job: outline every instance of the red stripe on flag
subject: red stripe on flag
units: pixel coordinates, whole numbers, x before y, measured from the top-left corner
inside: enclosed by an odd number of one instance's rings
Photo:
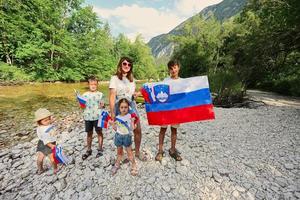
[[[215,117],[212,104],[207,104],[209,105],[203,105],[190,107],[177,110],[166,111],[154,112],[149,112],[147,113],[148,121],[149,125],[167,125],[184,123],[189,122],[206,120],[215,119]]]
[[[55,163],[58,164],[60,163],[56,157],[56,148],[55,146],[52,150],[52,155]]]
[[[141,88],[140,91],[143,97],[146,102],[150,103],[150,99],[148,94],[146,90],[143,88]]]
[[[81,103],[80,104],[81,109],[82,108],[86,108],[86,105]]]

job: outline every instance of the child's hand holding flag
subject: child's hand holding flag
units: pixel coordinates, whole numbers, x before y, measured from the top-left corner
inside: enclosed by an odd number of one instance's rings
[[[86,108],[86,102],[87,100],[83,97],[81,96],[79,92],[74,89],[76,96],[77,99],[79,103],[81,108]]]

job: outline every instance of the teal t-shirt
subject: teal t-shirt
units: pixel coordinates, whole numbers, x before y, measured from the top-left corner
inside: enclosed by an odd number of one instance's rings
[[[100,103],[101,102],[103,102],[103,93],[99,92],[100,91],[92,92],[88,91],[83,94],[83,96],[86,100],[86,107],[83,112],[84,120],[89,121],[99,120],[98,119],[101,112]]]

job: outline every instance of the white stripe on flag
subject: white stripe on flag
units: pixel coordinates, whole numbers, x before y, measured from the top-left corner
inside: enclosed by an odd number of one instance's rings
[[[198,77],[184,78],[176,80],[169,80],[162,82],[151,83],[147,84],[148,86],[152,88],[156,85],[167,84],[170,86],[170,94],[174,94],[191,92],[202,89],[209,88],[209,85],[207,76],[196,76]]]

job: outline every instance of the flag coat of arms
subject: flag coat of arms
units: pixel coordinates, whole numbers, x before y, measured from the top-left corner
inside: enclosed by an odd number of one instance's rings
[[[142,88],[141,87],[141,92],[145,100],[145,106],[149,125],[168,125],[184,123],[196,121],[209,120],[215,118],[211,96],[209,88],[208,80],[207,76],[196,76],[198,77],[184,78],[175,80],[171,79],[163,82],[149,83],[144,84]]]

